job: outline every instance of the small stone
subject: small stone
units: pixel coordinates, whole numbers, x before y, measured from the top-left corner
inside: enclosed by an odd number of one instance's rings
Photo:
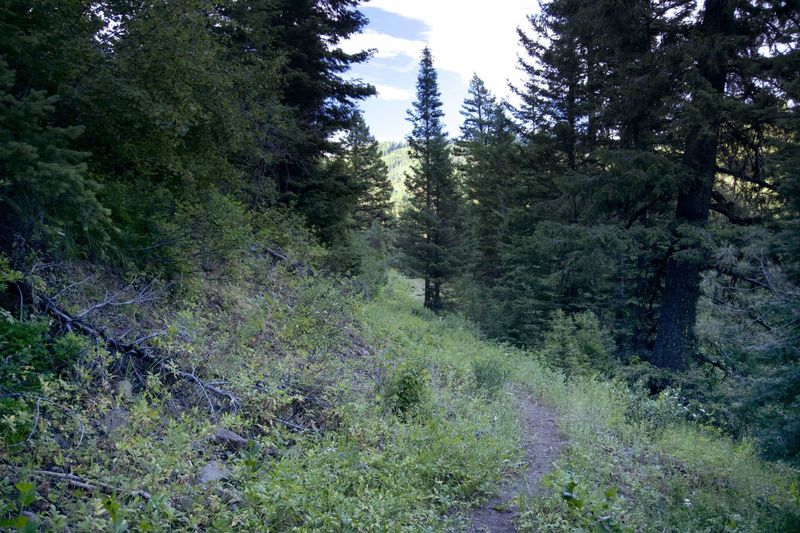
[[[230,472],[224,464],[217,460],[213,460],[202,467],[198,475],[197,480],[200,484],[204,485],[212,482],[219,481],[226,478],[230,475]]]
[[[127,410],[120,408],[112,408],[107,414],[105,420],[106,433],[110,436],[127,427],[129,422],[130,415]]]
[[[236,433],[227,429],[221,428],[217,428],[213,436],[213,440],[218,443],[226,446],[232,449],[239,449],[247,446],[248,440]]]

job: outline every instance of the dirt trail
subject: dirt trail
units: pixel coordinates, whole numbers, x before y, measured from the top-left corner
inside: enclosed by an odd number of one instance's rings
[[[555,410],[533,399],[528,393],[521,391],[519,387],[512,387],[513,392],[517,400],[520,417],[521,444],[528,467],[524,475],[508,481],[501,487],[498,495],[483,506],[472,511],[466,531],[470,533],[497,533],[516,532],[513,521],[518,511],[511,500],[521,494],[527,497],[534,496],[541,490],[538,486],[540,477],[552,469],[553,464],[565,442],[557,427],[557,415]]]

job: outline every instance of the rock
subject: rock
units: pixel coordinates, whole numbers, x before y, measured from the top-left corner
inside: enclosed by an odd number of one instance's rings
[[[121,381],[117,385],[117,393],[122,400],[128,402],[132,400],[133,396],[133,387],[130,381],[126,379]]]
[[[247,439],[232,431],[222,428],[217,428],[212,438],[216,442],[224,445],[232,449],[239,449],[247,446]]]
[[[227,478],[230,474],[230,472],[224,464],[217,460],[213,460],[204,466],[203,466],[198,474],[197,481],[202,485],[221,480]]]
[[[105,418],[105,426],[107,435],[111,436],[127,427],[129,423],[130,415],[128,411],[122,408],[112,408],[107,414]]]

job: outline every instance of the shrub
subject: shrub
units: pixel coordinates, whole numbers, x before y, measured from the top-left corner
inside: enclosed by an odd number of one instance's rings
[[[397,367],[389,384],[386,395],[392,411],[403,419],[419,413],[423,408],[430,395],[429,387],[430,377],[428,370],[420,362],[409,361]]]
[[[474,360],[471,365],[476,388],[484,391],[493,396],[505,383],[509,374],[509,370],[503,362],[497,359],[484,357]]]
[[[551,320],[549,330],[543,335],[543,343],[538,353],[550,364],[556,367],[565,369],[569,374],[580,374],[590,370],[606,370],[609,364],[611,354],[613,350],[613,340],[608,332],[592,312],[587,312],[571,315],[567,315],[561,310],[555,312]]]
[[[629,422],[642,425],[646,430],[652,433],[657,433],[662,431],[667,427],[686,419],[686,409],[682,404],[679,390],[671,388],[666,388],[655,396],[651,397],[631,391],[628,394],[628,402],[625,412],[625,417]]]
[[[234,278],[241,274],[242,258],[252,241],[253,237],[252,217],[242,204],[214,190],[208,190],[198,193],[198,198],[178,204],[173,227],[169,230],[172,234],[180,236],[172,247],[173,260],[180,272],[193,273],[200,269],[207,272],[223,272],[226,276]]]

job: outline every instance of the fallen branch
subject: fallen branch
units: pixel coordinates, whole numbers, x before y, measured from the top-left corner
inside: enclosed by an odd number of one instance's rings
[[[25,441],[30,443],[38,427],[41,413],[40,408],[42,402],[50,404],[62,410],[72,417],[77,421],[80,431],[80,437],[75,447],[77,448],[81,446],[85,435],[85,426],[78,413],[47,398],[30,394],[14,392],[4,393],[0,391],[0,398],[24,398],[36,400],[36,414],[33,422],[31,431]],[[12,444],[7,446],[17,446]]]
[[[73,486],[85,489],[91,491],[101,491],[113,493],[119,493],[126,492],[108,484],[97,481],[90,481],[72,474],[43,470],[34,470],[31,474],[39,476],[50,477],[60,479]],[[147,500],[151,499],[151,494],[142,490],[136,490],[132,491],[128,491],[127,494],[141,497]]]
[[[290,267],[292,271],[300,271],[304,274],[311,277],[317,276],[313,268],[306,264],[296,260],[291,259],[286,252],[276,247],[270,247],[268,246],[264,248],[266,253],[278,261],[290,263]]]
[[[205,391],[226,399],[235,410],[240,404],[240,399],[233,394],[203,380],[192,373],[178,369],[167,359],[159,355],[146,345],[141,345],[142,340],[129,344],[124,343],[119,340],[109,336],[104,332],[78,317],[74,317],[64,310],[51,298],[45,295],[34,294],[32,287],[28,286],[29,290],[34,297],[34,301],[38,300],[43,311],[55,317],[68,332],[78,331],[104,344],[110,351],[133,356],[146,361],[152,364],[161,371],[174,377],[192,382]]]
[[[116,307],[132,305],[139,305],[156,300],[160,292],[154,289],[154,280],[142,287],[133,294],[129,299],[122,299],[135,287],[132,283],[113,294],[105,293],[103,300],[76,314],[75,319],[84,319],[90,314],[106,307]]]

